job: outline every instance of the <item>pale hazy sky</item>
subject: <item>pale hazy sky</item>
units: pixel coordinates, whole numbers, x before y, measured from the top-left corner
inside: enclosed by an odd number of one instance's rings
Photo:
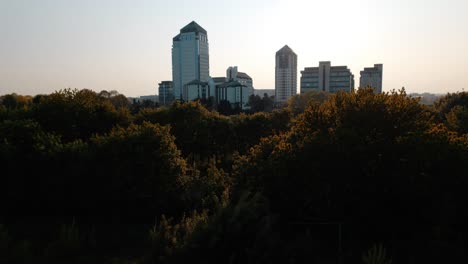
[[[384,63],[384,91],[406,87],[406,91],[442,93],[468,90],[468,0],[234,0],[200,0],[194,1],[166,0],[0,0],[0,95],[13,92],[32,95],[51,92],[64,88],[88,88],[96,91],[116,90],[128,96],[156,94],[158,82],[172,79],[171,66],[171,51],[172,39],[182,27],[194,20],[208,31],[211,76],[223,76],[228,66],[239,66],[239,70],[247,73],[254,79],[254,88],[274,88],[275,52],[287,43],[298,55],[298,72],[304,68],[317,66],[319,61],[331,61],[333,66],[346,65],[352,70],[359,85],[359,71],[376,63]]]

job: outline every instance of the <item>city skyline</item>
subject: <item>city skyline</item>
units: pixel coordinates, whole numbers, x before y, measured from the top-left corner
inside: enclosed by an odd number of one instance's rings
[[[275,59],[273,55],[279,48],[285,45],[292,47],[298,56],[298,70],[323,61],[332,61],[337,65],[347,65],[356,77],[366,67],[379,63],[385,64],[383,91],[405,87],[408,92],[428,92],[437,93],[456,92],[468,87],[468,76],[464,73],[468,67],[468,33],[464,27],[468,22],[463,12],[468,9],[468,2],[459,0],[443,1],[385,1],[377,3],[370,1],[334,1],[330,3],[297,0],[287,1],[241,1],[234,3],[223,1],[201,1],[197,3],[184,3],[184,9],[180,9],[181,2],[145,1],[82,1],[78,2],[53,0],[35,1],[20,0],[14,1],[0,1],[0,32],[3,37],[0,43],[0,94],[15,93],[32,95],[51,92],[68,87],[81,89],[86,88],[94,90],[116,90],[128,96],[155,94],[160,82],[171,79],[171,46],[174,33],[191,21],[196,21],[210,33],[210,76],[222,76],[229,65],[238,65],[254,79],[256,89],[274,89],[275,75]],[[326,21],[326,26],[309,26]],[[288,19],[280,20],[281,15]]]

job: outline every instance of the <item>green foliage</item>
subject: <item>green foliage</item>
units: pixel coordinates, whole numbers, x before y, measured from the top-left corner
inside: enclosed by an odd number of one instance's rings
[[[175,103],[169,108],[147,108],[128,104],[126,98],[114,91],[97,93],[87,90],[78,91],[67,89],[50,95],[34,97],[25,104],[18,102],[19,96],[10,96],[0,104],[0,196],[6,203],[5,214],[14,219],[16,212],[27,212],[64,217],[68,215],[86,215],[91,222],[101,220],[98,215],[116,221],[138,223],[122,229],[111,229],[113,236],[102,236],[107,242],[101,250],[111,255],[148,256],[145,261],[156,263],[200,262],[205,263],[259,263],[292,262],[298,259],[320,262],[321,252],[311,244],[333,245],[337,243],[335,234],[320,239],[317,233],[305,238],[302,231],[292,230],[292,223],[322,221],[343,223],[343,242],[347,251],[345,256],[357,262],[361,259],[361,249],[374,241],[384,241],[390,245],[394,259],[410,259],[428,249],[443,257],[450,250],[437,246],[444,243],[451,249],[457,248],[468,234],[462,225],[468,218],[464,210],[468,201],[466,194],[468,169],[468,134],[466,130],[466,106],[464,93],[449,95],[436,104],[435,115],[403,91],[380,94],[364,89],[349,93],[342,92],[332,95],[312,93],[294,97],[286,108],[267,112],[226,116],[206,109],[210,102]],[[17,230],[0,228],[0,248],[8,248],[8,259],[42,259],[37,252],[45,252],[44,263],[90,263],[84,255],[97,253],[94,232],[87,233],[85,227],[73,224],[62,227],[51,243],[49,239],[25,240],[16,237]],[[148,253],[139,245],[131,249],[123,247],[116,253],[118,239],[133,242],[144,233],[155,215],[164,215],[150,231],[151,245]],[[365,255],[368,261],[387,261],[385,249],[376,246]],[[265,111],[270,98],[252,98],[258,101],[257,110]],[[414,252],[407,252],[408,245],[416,245]]]
[[[290,118],[289,112],[281,110],[277,110],[270,113],[258,113],[250,115],[242,114],[226,117],[214,112],[207,111],[199,102],[182,103],[176,102],[171,108],[145,109],[136,115],[135,122],[140,123],[147,121],[154,123],[159,123],[165,125],[171,125],[171,131],[176,138],[176,143],[183,152],[184,156],[188,156],[197,161],[202,160],[207,160],[214,156],[221,158],[228,158],[233,155],[236,151],[243,153],[259,142],[260,138],[284,131],[288,129]]]
[[[445,117],[446,119],[447,126],[453,130],[458,132],[462,134],[464,134],[468,133],[468,104],[467,106],[463,106],[457,105],[452,108],[449,113],[447,113]]]
[[[290,112],[295,116],[296,116],[301,113],[311,104],[317,104],[319,105],[323,103],[330,98],[330,94],[326,92],[310,91],[303,94],[299,94],[294,96],[289,99],[287,107]]]
[[[154,110],[144,110],[137,115],[136,120],[137,123],[148,121],[165,125],[171,125],[171,131],[175,136],[177,145],[186,157],[190,155],[196,160],[207,159],[214,155],[221,156],[225,153],[232,153],[232,147],[230,143],[232,133],[231,124],[228,118],[220,115],[215,112],[211,112],[206,109],[198,102],[183,103],[175,102],[169,110],[165,108]]]
[[[338,93],[320,105],[312,104],[294,120],[290,131],[263,139],[243,157],[239,158],[235,164],[233,173],[236,180],[233,190],[234,197],[246,190],[262,193],[270,203],[272,212],[281,215],[283,224],[300,219],[338,219],[350,224],[355,235],[360,234],[362,241],[389,238],[395,233],[404,237],[425,232],[415,224],[419,221],[434,221],[434,211],[442,211],[453,216],[463,207],[461,201],[467,199],[458,183],[468,184],[462,175],[467,175],[468,171],[464,164],[468,162],[466,138],[448,130],[442,126],[436,126],[429,112],[415,100],[407,97],[404,91],[385,94],[374,94],[372,90],[360,90],[354,93]],[[453,230],[453,226],[445,224],[447,230]],[[436,197],[446,197],[443,203]],[[385,232],[380,231],[380,226],[385,227]],[[411,219],[411,224],[405,219]]]
[[[240,110],[238,109],[233,108],[230,102],[226,100],[221,100],[218,105],[217,108],[217,110],[220,114],[228,116],[228,115],[232,115],[240,112]]]
[[[265,93],[262,97],[258,95],[250,95],[248,104],[250,107],[250,111],[254,113],[259,112],[271,112],[273,109],[274,105],[274,101],[273,97],[267,97],[269,96]]]
[[[373,245],[362,257],[362,262],[365,264],[391,264],[392,260],[391,259],[387,257],[385,247],[381,244],[377,245]]]
[[[232,181],[228,174],[221,169],[218,169],[219,165],[213,157],[208,162],[196,165],[196,170],[192,176],[187,178],[187,181],[183,183],[184,189],[184,198],[187,204],[188,203],[190,208],[201,209],[205,209],[212,212],[227,205],[229,201],[229,194]]]
[[[186,245],[188,239],[192,234],[196,228],[199,228],[207,223],[208,217],[207,213],[205,212],[198,213],[197,211],[193,211],[189,216],[183,215],[176,224],[173,218],[167,219],[163,214],[158,224],[157,221],[149,231],[149,236],[151,243],[151,255],[147,261],[153,263],[168,263],[172,257]]]
[[[259,143],[261,138],[287,131],[289,127],[291,117],[288,111],[280,110],[276,110],[270,113],[261,112],[250,115],[241,114],[230,118],[233,122],[234,136],[236,149],[243,154],[247,152],[249,148]]]
[[[172,260],[172,263],[181,263],[193,260],[203,263],[271,263],[275,261],[274,255],[276,254],[275,250],[279,242],[278,238],[272,229],[276,219],[270,214],[268,202],[260,194],[255,194],[243,193],[236,202],[229,205],[221,209],[208,219],[207,224],[197,225],[197,227],[186,240],[179,252]]]
[[[92,167],[96,176],[100,178],[99,184],[107,184],[108,198],[118,200],[132,197],[152,201],[154,207],[162,213],[170,208],[176,209],[180,201],[181,183],[187,175],[187,165],[174,142],[174,138],[170,133],[169,128],[146,122],[141,125],[131,125],[126,128],[116,127],[107,135],[93,137],[91,141],[91,150],[95,153],[92,159],[96,162]]]
[[[446,114],[447,114],[456,106],[468,106],[468,92],[460,92],[456,93],[449,93],[445,96],[439,99],[434,105],[436,110],[439,114],[439,119],[440,117],[442,121]]]
[[[29,96],[24,96],[13,93],[14,94],[8,94],[0,97],[0,104],[6,108],[7,109],[12,110],[27,109],[31,103],[32,98]]]
[[[22,154],[32,154],[32,152],[44,152],[51,151],[60,146],[60,138],[52,134],[44,132],[37,122],[30,120],[19,120],[17,121],[7,120],[0,123],[0,154],[6,158],[14,153]]]
[[[305,137],[307,133],[315,132],[331,134],[331,138],[345,137],[357,142],[368,143],[375,141],[395,140],[399,137],[404,137],[416,132],[425,130],[430,124],[429,113],[418,103],[417,99],[408,98],[404,91],[396,92],[394,91],[389,94],[374,94],[372,89],[360,89],[355,93],[351,93],[341,92],[335,95],[321,106],[314,105],[310,106],[298,120],[293,131],[299,133]]]
[[[93,91],[87,90],[78,90],[64,89],[49,95],[39,100],[39,103],[34,105],[31,115],[36,120],[47,130],[60,134],[65,141],[72,141],[76,139],[88,139],[94,134],[107,132],[115,125],[127,125],[130,120],[129,112],[127,108],[116,109],[110,99],[101,97]]]
[[[450,129],[459,133],[468,133],[468,92],[459,92],[457,93],[448,94],[437,101],[434,106],[437,115],[440,122],[444,122]]]

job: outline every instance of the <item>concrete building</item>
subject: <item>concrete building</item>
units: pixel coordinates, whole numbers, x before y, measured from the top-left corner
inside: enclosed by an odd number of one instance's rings
[[[229,67],[226,72],[226,78],[230,81],[237,81],[243,85],[247,86],[248,88],[248,96],[252,95],[254,94],[253,79],[247,74],[243,72],[239,72],[237,66],[233,66],[235,67]]]
[[[190,101],[200,99],[207,99],[212,96],[214,96],[214,90],[212,90],[209,84],[209,82],[202,82],[198,80],[194,80],[184,85],[183,94],[183,98],[185,98],[185,100]]]
[[[138,102],[149,101],[156,103],[157,103],[159,99],[158,95],[147,95],[145,96],[141,96],[138,98],[133,98],[134,100]]]
[[[364,70],[360,72],[360,88],[363,88],[367,86],[373,87],[375,89],[376,93],[382,93],[382,84],[383,68],[383,64],[374,64],[374,67],[370,68],[364,68]]]
[[[275,89],[255,89],[254,92],[255,95],[258,95],[263,98],[264,94],[267,94],[268,97],[275,96]]]
[[[172,81],[162,81],[159,85],[158,93],[159,95],[159,105],[164,106],[171,105],[174,100],[173,84]]]
[[[176,100],[188,100],[184,93],[184,86],[190,82],[196,80],[202,82],[207,82],[209,77],[209,55],[207,31],[195,22],[193,21],[181,29],[179,34],[173,38],[172,55],[172,63],[173,85],[174,95]]]
[[[275,81],[275,101],[279,103],[284,103],[291,97],[297,93],[297,56],[290,47],[286,45],[276,53]]]
[[[216,85],[216,102],[219,104],[222,100],[230,101],[232,109],[233,108],[249,109],[247,105],[249,97],[249,87],[240,83],[239,81],[232,81],[228,82]]]
[[[345,66],[331,66],[331,62],[328,61],[324,62],[319,62],[319,67],[306,67],[301,73],[301,83],[300,92],[301,94],[305,93],[309,91],[323,91],[327,92],[334,93],[340,90],[348,91],[349,92],[354,90],[354,76],[349,69]]]

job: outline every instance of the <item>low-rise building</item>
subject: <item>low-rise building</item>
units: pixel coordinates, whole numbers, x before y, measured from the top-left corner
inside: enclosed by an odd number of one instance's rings
[[[253,80],[249,75],[243,72],[239,72],[237,66],[232,66],[234,67],[229,67],[226,72],[226,77],[227,81],[237,81],[243,85],[247,86],[249,94],[249,96],[253,94],[254,93]]]
[[[248,107],[249,89],[247,86],[242,84],[238,81],[232,81],[230,82],[226,82],[222,84],[216,85],[216,101],[218,104],[222,101],[227,101],[231,104],[232,108],[248,109]]]
[[[214,96],[214,89],[213,92],[208,82],[203,82],[199,80],[194,80],[184,85],[184,91],[183,96],[189,101],[200,99],[207,99],[212,96]]]

